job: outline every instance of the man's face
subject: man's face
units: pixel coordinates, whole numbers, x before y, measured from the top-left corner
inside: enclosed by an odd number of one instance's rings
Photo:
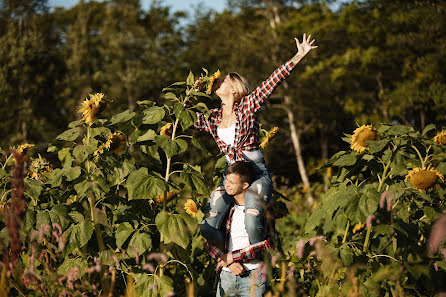
[[[225,186],[226,193],[233,196],[236,195],[240,194],[250,186],[247,182],[242,182],[240,175],[232,173],[233,174],[230,174],[226,175]]]

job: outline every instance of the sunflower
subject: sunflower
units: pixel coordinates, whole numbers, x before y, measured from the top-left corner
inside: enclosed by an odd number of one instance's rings
[[[36,159],[31,158],[31,163],[29,167],[29,170],[28,175],[32,178],[38,180],[42,179],[41,178],[43,173],[51,171],[51,168],[48,161],[39,154],[39,158],[34,158]]]
[[[267,133],[263,138],[260,145],[260,148],[264,149],[268,144],[271,139],[275,136],[279,129],[278,127],[274,127],[269,131]]]
[[[120,132],[115,132],[109,136],[107,141],[104,145],[104,147],[108,149],[111,152],[117,154],[121,152],[124,149],[125,145],[125,140],[124,135]]]
[[[355,130],[351,140],[351,146],[350,144],[351,149],[359,153],[361,153],[368,149],[366,142],[368,140],[379,140],[379,135],[378,131],[374,128],[372,126],[368,125],[367,126],[363,125]]]
[[[173,131],[172,127],[172,123],[168,123],[162,127],[160,131],[160,135],[165,135],[169,137],[170,139],[172,136]]]
[[[197,208],[196,204],[192,199],[188,199],[185,204],[184,207],[184,208],[188,214],[195,218],[197,215]]]
[[[359,223],[355,225],[352,231],[353,233],[354,234],[355,234],[361,231],[365,228],[365,224],[364,224]]]
[[[444,182],[444,177],[438,170],[430,169],[430,165],[427,169],[425,168],[419,168],[419,167],[412,169],[414,170],[409,171],[405,178],[405,182],[409,179],[413,186],[421,191],[429,188],[436,184],[438,180],[439,179]]]
[[[85,99],[85,100],[82,104],[78,111],[82,113],[82,120],[83,120],[90,125],[94,122],[99,114],[104,110],[106,106],[106,102],[103,97],[105,95],[101,93],[97,93],[93,95],[89,93],[90,99]]]
[[[157,203],[162,203],[164,200],[164,196],[165,198],[166,196],[166,201],[168,201],[172,199],[172,198],[178,193],[174,191],[172,192],[167,192],[167,195],[165,196],[165,193],[161,193],[163,194],[157,196],[156,197],[155,199]]]
[[[220,70],[218,70],[210,77],[210,81],[206,91],[206,94],[211,94],[213,85],[215,81],[221,78],[221,74]]]
[[[26,144],[19,145],[17,149],[16,148],[16,152],[22,155],[27,153],[28,149],[34,147],[34,144],[30,144],[26,143]]]
[[[434,138],[434,142],[438,144],[438,145],[442,145],[446,144],[446,131],[442,130],[444,131],[442,131],[438,133],[437,134]]]

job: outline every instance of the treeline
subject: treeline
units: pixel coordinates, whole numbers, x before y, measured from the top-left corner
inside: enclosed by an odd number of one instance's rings
[[[420,129],[431,123],[441,126],[445,124],[446,90],[446,32],[445,1],[389,1],[381,0],[355,1],[345,4],[329,1],[262,1],[230,0],[226,10],[220,13],[199,7],[193,17],[181,12],[174,13],[160,2],[154,1],[147,10],[143,10],[138,0],[82,1],[70,9],[50,9],[46,0],[2,0],[0,15],[0,111],[2,115],[0,147],[5,148],[26,142],[37,144],[36,149],[43,152],[55,136],[65,129],[68,123],[79,118],[78,108],[89,93],[102,92],[113,101],[105,112],[113,114],[128,108],[134,110],[139,100],[159,100],[162,88],[173,82],[184,80],[191,69],[197,75],[205,68],[212,72],[219,69],[223,72],[236,71],[247,77],[254,87],[296,52],[294,37],[300,37],[305,32],[314,36],[319,47],[301,62],[288,80],[275,93],[259,117],[265,130],[278,126],[280,131],[264,152],[274,175],[283,177],[276,182],[294,184],[308,177],[317,181],[320,173],[314,170],[335,151],[347,147],[341,140],[343,133],[350,133],[359,124],[400,123],[414,126]],[[206,136],[210,150],[217,153],[216,145]],[[195,163],[205,163],[201,156],[191,155]],[[216,100],[206,102],[209,106],[218,105]],[[298,171],[298,158],[303,161]]]

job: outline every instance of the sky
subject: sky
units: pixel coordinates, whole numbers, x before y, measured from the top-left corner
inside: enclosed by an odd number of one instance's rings
[[[203,5],[209,8],[212,8],[219,12],[223,11],[226,5],[226,0],[159,0],[159,2],[171,7],[173,11],[184,10],[191,12],[193,11],[193,7],[195,7],[198,5]],[[79,0],[49,0],[47,4],[51,7],[63,7],[68,8],[74,6]],[[141,0],[141,4],[143,8],[147,8],[150,6],[151,0]]]

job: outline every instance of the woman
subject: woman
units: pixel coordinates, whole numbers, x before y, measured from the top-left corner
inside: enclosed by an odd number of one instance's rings
[[[311,35],[304,34],[302,43],[295,37],[298,52],[293,58],[273,72],[270,77],[252,92],[246,79],[235,72],[231,72],[221,81],[217,84],[215,93],[221,100],[221,107],[210,111],[210,115],[207,119],[204,114],[197,112],[197,120],[194,125],[197,129],[208,132],[214,137],[221,152],[226,155],[227,164],[231,164],[237,161],[250,161],[254,170],[254,178],[245,196],[245,225],[251,244],[255,244],[265,239],[265,230],[262,222],[265,204],[270,200],[272,193],[272,182],[262,154],[259,149],[259,125],[256,113],[264,102],[284,79],[289,76],[296,64],[309,52],[318,46],[312,46],[315,40],[311,40]],[[225,234],[219,230],[222,221],[233,202],[233,198],[224,193],[224,180],[212,194],[206,210],[206,215],[200,227],[203,236],[213,245],[223,251],[225,244]]]

